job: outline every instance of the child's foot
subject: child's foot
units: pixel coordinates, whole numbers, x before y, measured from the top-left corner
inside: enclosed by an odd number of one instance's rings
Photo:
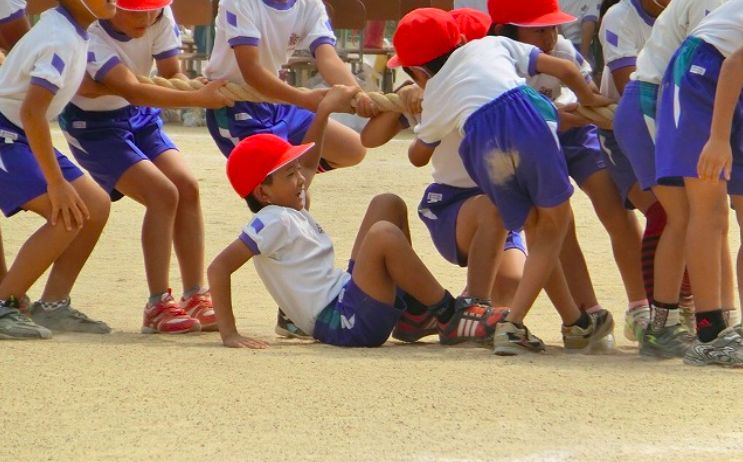
[[[704,343],[697,339],[687,351],[684,356],[684,363],[690,365],[698,366],[711,365],[721,365],[731,367],[743,367],[743,338],[740,331],[733,327],[729,327],[718,334],[717,338],[710,342]]]
[[[34,302],[28,310],[29,316],[36,324],[43,326],[55,332],[70,332],[100,334],[107,334],[111,332],[110,327],[104,322],[91,319],[88,316],[72,307],[70,297],[56,302],[44,302],[40,301]]]
[[[288,338],[296,338],[302,340],[313,340],[312,336],[307,334],[301,329],[279,308],[277,316],[277,323],[275,327],[275,333],[280,336]]]
[[[166,334],[176,334],[200,331],[200,322],[188,315],[184,309],[180,308],[173,298],[170,290],[163,294],[160,301],[152,306],[149,302],[145,307],[143,324],[141,332],[147,334],[163,333]]]
[[[649,323],[650,315],[650,308],[647,304],[640,307],[629,310],[625,313],[625,319],[624,334],[627,339],[631,341],[637,341],[643,338],[644,333]]]
[[[0,339],[47,339],[52,337],[52,332],[48,329],[35,323],[19,311],[18,307],[19,303],[15,298],[0,303]]]
[[[454,313],[447,323],[437,322],[440,344],[451,345],[469,341],[474,341],[480,343],[486,343],[492,341],[496,324],[508,314],[509,310],[504,307],[493,307],[475,302],[472,298],[457,297],[454,307]]]
[[[594,313],[589,314],[591,322],[588,328],[584,329],[577,325],[569,326],[563,326],[562,331],[563,339],[566,352],[572,353],[577,352],[589,353],[602,347],[602,341],[612,334],[614,326],[614,321],[611,313],[604,309],[602,309]]]
[[[413,314],[405,310],[401,316],[391,334],[393,338],[405,342],[411,343],[416,342],[427,336],[433,335],[438,333],[437,321],[435,315],[428,311],[421,314]]]
[[[179,306],[191,317],[199,321],[202,331],[218,331],[217,320],[210,294],[209,289],[202,289],[192,295],[187,299],[182,297],[180,301]]]
[[[501,321],[496,326],[494,337],[494,354],[502,356],[512,356],[527,352],[539,353],[545,350],[545,346],[542,340],[531,333],[525,325],[520,326],[508,321]]]
[[[662,359],[677,358],[683,357],[694,342],[695,337],[693,336],[680,324],[668,326],[658,329],[648,328],[645,333],[640,345],[640,353],[642,356],[653,357]]]

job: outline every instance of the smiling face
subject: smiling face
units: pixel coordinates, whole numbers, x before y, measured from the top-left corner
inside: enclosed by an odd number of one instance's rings
[[[518,41],[536,46],[544,53],[551,53],[557,42],[558,31],[556,26],[552,26],[550,27],[537,28],[525,27],[518,27],[517,32],[517,37]]]
[[[132,11],[117,9],[115,16],[111,19],[111,23],[116,30],[123,33],[132,38],[138,38],[143,36],[149,27],[153,25],[157,20],[162,12],[162,9],[146,11]]]
[[[304,209],[304,199],[305,179],[301,172],[299,160],[295,160],[271,174],[271,181],[263,183],[257,187],[253,194],[261,203],[282,206],[300,210]]]

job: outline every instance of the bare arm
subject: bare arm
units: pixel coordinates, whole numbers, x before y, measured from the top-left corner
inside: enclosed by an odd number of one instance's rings
[[[361,133],[361,141],[364,146],[368,148],[374,148],[385,144],[404,128],[400,121],[401,114],[393,112],[382,113],[377,116],[370,119],[364,128]]]
[[[172,57],[156,60],[156,66],[158,70],[158,74],[163,77],[167,79],[175,78],[183,80],[188,80],[188,77],[184,74],[182,72],[181,64],[177,56],[172,56]]]
[[[434,151],[436,146],[429,145],[417,139],[409,146],[408,156],[411,163],[415,166],[420,167],[428,164]]]
[[[612,72],[612,77],[614,81],[615,86],[619,94],[622,95],[625,87],[629,81],[631,74],[635,71],[636,67],[634,66],[628,66],[616,70]]]
[[[232,303],[231,288],[231,275],[246,263],[253,255],[251,251],[243,242],[238,239],[233,242],[216,257],[209,266],[207,274],[220,334],[224,345],[228,347],[262,349],[268,346],[266,342],[259,340],[241,336],[236,327]]]
[[[588,57],[591,52],[590,46],[593,41],[596,31],[597,23],[593,21],[584,21],[581,25],[581,31],[582,35],[580,52],[584,57]]]
[[[344,85],[352,87],[360,88],[354,76],[344,62],[340,59],[334,46],[327,44],[322,44],[315,49],[315,56],[318,69],[325,81],[332,85]],[[360,93],[357,98],[356,103],[356,112],[363,117],[373,117],[379,114],[379,110],[370,98],[365,93]]]

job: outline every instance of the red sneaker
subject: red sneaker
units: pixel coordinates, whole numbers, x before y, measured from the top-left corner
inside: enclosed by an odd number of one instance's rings
[[[144,311],[144,317],[141,332],[149,334],[159,333],[174,334],[193,332],[200,331],[200,322],[188,315],[185,310],[179,307],[171,295],[171,291],[169,288],[168,291],[162,295],[160,302],[154,305],[146,304]]]
[[[186,299],[182,297],[180,301],[179,306],[191,317],[199,321],[202,331],[218,331],[217,320],[210,294],[209,289],[203,289]]]
[[[427,336],[433,335],[438,333],[437,322],[436,318],[432,313],[427,311],[422,314],[417,315],[404,311],[398,321],[391,335],[394,338],[401,341],[411,343],[416,342]]]
[[[455,312],[447,323],[438,323],[438,329],[440,344],[451,345],[469,341],[480,343],[486,343],[492,341],[496,323],[505,318],[509,311],[507,307],[492,307],[485,304],[481,304],[470,298],[457,297],[455,304]]]

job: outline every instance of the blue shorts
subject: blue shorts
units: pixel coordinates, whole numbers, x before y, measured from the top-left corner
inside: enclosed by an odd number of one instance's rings
[[[593,125],[589,125],[581,127],[577,127],[557,134],[566,159],[569,174],[575,181],[580,186],[592,175],[598,171],[605,169],[607,165],[602,156],[597,127]]]
[[[613,127],[616,141],[629,161],[641,189],[647,190],[656,185],[655,156],[656,122],[656,115],[659,86],[648,82],[633,80],[626,85],[615,115]]]
[[[443,184],[432,183],[426,190],[418,208],[418,214],[430,232],[434,245],[442,256],[451,263],[464,267],[468,265],[467,259],[462,257],[457,250],[456,235],[457,220],[461,207],[468,199],[482,194],[479,188],[460,188]],[[526,253],[526,249],[520,233],[510,230],[503,250],[516,248]]]
[[[228,107],[216,110],[207,110],[206,115],[207,126],[212,137],[225,157],[229,157],[232,150],[242,139],[255,134],[270,133],[280,137],[295,145],[300,145],[315,116],[313,112],[300,107],[284,104],[257,103],[247,102],[236,102],[235,107]]]
[[[663,80],[658,112],[657,146],[655,155],[657,170],[656,176],[660,184],[678,177],[697,177],[697,165],[701,152],[709,137],[715,96],[721,67],[724,57],[715,47],[696,37],[688,37],[672,58]],[[728,185],[728,193],[738,195],[743,193],[743,96],[735,109],[731,138],[733,158],[732,178]]]
[[[635,209],[628,197],[629,193],[632,187],[637,181],[632,166],[617,142],[614,132],[610,130],[599,129],[599,138],[601,142],[602,152],[607,162],[609,174],[619,191],[621,198],[627,209]]]
[[[23,205],[32,200],[47,193],[47,182],[29,145],[24,131],[0,114],[0,210],[8,217],[22,210]],[[59,151],[55,149],[56,158],[64,177],[69,183],[83,176],[83,172]]]
[[[345,347],[376,347],[382,345],[387,340],[406,306],[405,302],[398,296],[393,306],[379,301],[367,295],[350,279],[342,290],[337,299],[330,303],[319,315],[316,321],[313,336],[322,343]]]
[[[69,103],[59,118],[60,127],[64,132],[71,150],[78,163],[88,171],[91,175],[110,196],[114,201],[124,197],[114,187],[124,173],[135,164],[144,160],[152,161],[165,151],[177,149],[174,143],[162,130],[163,124],[158,109],[135,106],[129,106],[115,111],[85,111]]]
[[[523,86],[512,89],[480,108],[467,119],[464,128],[464,136],[459,152],[468,173],[480,188],[496,205],[507,229],[518,230],[523,227],[532,207],[549,208],[557,206],[567,201],[573,193],[573,187],[569,181],[566,160],[556,136],[557,112],[552,102],[530,87]]]

